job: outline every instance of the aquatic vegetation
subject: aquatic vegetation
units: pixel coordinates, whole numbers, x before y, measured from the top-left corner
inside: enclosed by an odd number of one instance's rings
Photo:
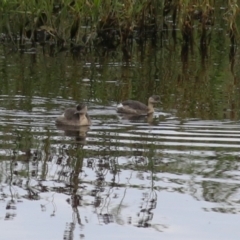
[[[1,1],[0,6],[1,25],[0,23],[1,41],[9,40],[15,43],[17,42],[21,44],[28,40],[42,44],[49,42],[62,50],[69,44],[72,52],[83,52],[83,48],[90,47],[103,46],[110,49],[114,49],[121,45],[122,51],[126,58],[131,58],[130,50],[134,39],[138,44],[142,44],[150,39],[154,45],[160,40],[161,44],[165,41],[170,32],[175,43],[179,37],[186,44],[191,47],[197,34],[200,39],[199,43],[203,53],[211,37],[211,31],[216,21],[221,21],[223,12],[228,23],[229,35],[231,44],[235,43],[237,35],[239,9],[236,0],[223,1],[205,0],[170,0],[160,1],[145,0],[137,1],[129,0],[119,1],[81,0],[77,1],[67,0],[61,0],[39,1],[34,0],[22,1]],[[224,12],[218,10],[224,8]]]

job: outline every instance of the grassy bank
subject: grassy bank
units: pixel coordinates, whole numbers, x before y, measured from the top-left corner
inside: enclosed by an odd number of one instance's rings
[[[38,42],[44,44],[46,41],[63,49],[67,45],[75,46],[74,51],[82,51],[82,48],[96,46],[102,46],[113,49],[121,45],[123,52],[127,57],[129,53],[128,50],[134,40],[141,45],[150,39],[153,44],[160,43],[161,45],[170,33],[174,42],[179,39],[190,47],[193,43],[196,33],[201,41],[199,43],[201,48],[208,44],[212,30],[218,21],[224,20],[231,44],[235,45],[238,37],[239,9],[236,0],[224,0],[220,1],[210,0],[142,0],[138,1],[134,0],[118,0],[114,1],[108,0],[104,1],[98,0],[80,0],[76,1],[72,0],[27,0],[23,1],[15,0],[2,0],[0,3],[0,15],[1,19],[0,28],[2,42],[7,41],[22,44],[29,40],[33,43]],[[218,16],[219,9],[222,9]]]

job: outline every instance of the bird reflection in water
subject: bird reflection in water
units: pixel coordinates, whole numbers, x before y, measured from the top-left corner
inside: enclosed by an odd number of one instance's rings
[[[57,129],[63,131],[65,136],[74,137],[75,137],[76,141],[81,142],[84,144],[86,140],[87,132],[89,131],[90,127],[88,126],[72,126],[60,125],[56,125]]]
[[[128,120],[132,122],[137,122],[144,123],[146,122],[150,124],[150,125],[154,125],[154,115],[153,113],[148,115],[138,115],[126,114],[122,113],[118,115],[120,116],[122,120]]]

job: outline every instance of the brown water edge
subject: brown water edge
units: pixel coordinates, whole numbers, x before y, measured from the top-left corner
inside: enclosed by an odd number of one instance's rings
[[[161,3],[157,1],[145,1],[141,2],[127,1],[110,3],[85,1],[56,2],[46,3],[44,1],[40,3],[33,1],[27,4],[24,2],[20,4],[14,1],[10,4],[7,2],[2,3],[2,18],[0,42],[13,44],[13,50],[23,52],[35,52],[37,43],[41,45],[43,53],[53,57],[57,54],[63,51],[69,51],[77,58],[95,50],[100,56],[104,56],[121,49],[123,59],[127,61],[131,59],[134,52],[134,43],[137,43],[140,49],[144,49],[150,42],[153,47],[160,46],[171,51],[175,50],[176,45],[181,45],[181,57],[184,62],[187,61],[189,53],[192,54],[197,45],[203,62],[208,57],[209,47],[211,40],[219,36],[214,36],[220,29],[226,35],[231,49],[229,56],[233,63],[238,38],[239,14],[239,9],[237,4],[233,1],[198,1],[166,0]],[[26,46],[30,42],[32,43],[30,49]],[[38,9],[37,13],[34,9]]]
[[[116,1],[112,2],[94,1],[80,1],[77,2],[73,1],[64,1],[42,2],[31,1],[27,3],[13,2],[9,3],[6,1],[1,4],[0,13],[2,16],[2,21],[0,25],[0,31],[4,33],[1,37],[1,41],[8,40],[15,41],[19,38],[21,46],[24,45],[26,40],[31,40],[34,44],[38,42],[44,45],[46,41],[50,41],[52,50],[57,46],[63,49],[70,43],[72,52],[81,52],[87,47],[103,46],[109,48],[116,49],[120,44],[126,59],[131,56],[130,50],[134,40],[143,46],[150,38],[153,45],[160,41],[163,46],[163,42],[170,34],[176,44],[178,37],[181,37],[182,41],[191,48],[196,40],[194,36],[197,32],[199,36],[199,46],[203,51],[210,40],[212,28],[222,22],[226,27],[232,47],[236,44],[239,19],[239,8],[235,1],[215,1],[209,0],[197,1],[193,0],[189,1],[180,0],[150,1]],[[177,34],[177,28],[181,34]]]

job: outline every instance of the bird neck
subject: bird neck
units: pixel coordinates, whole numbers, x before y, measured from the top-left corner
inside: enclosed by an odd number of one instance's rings
[[[80,125],[89,125],[90,122],[89,121],[88,116],[87,116],[84,114],[80,114],[79,119]]]
[[[149,102],[148,105],[148,114],[150,114],[154,112],[154,105],[153,104]]]
[[[149,113],[147,117],[147,121],[150,125],[153,121],[153,115],[155,114],[151,113],[150,114]]]

